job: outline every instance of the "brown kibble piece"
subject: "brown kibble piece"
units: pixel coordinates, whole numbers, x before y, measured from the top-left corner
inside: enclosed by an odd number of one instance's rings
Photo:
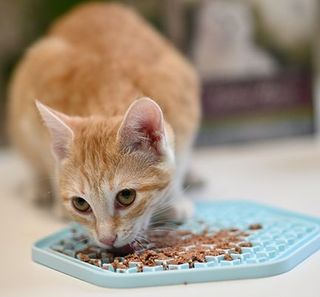
[[[208,251],[206,254],[209,256],[218,256],[224,254],[224,251],[222,250],[216,249],[215,249]]]
[[[248,232],[242,232],[238,234],[240,235],[238,236],[242,237],[246,237],[250,235]]]
[[[240,247],[236,246],[236,247],[230,250],[233,254],[234,253],[241,254],[242,253],[242,249]]]
[[[216,245],[216,248],[223,249],[229,249],[233,247],[234,245],[231,243],[227,241],[223,242],[221,242]]]
[[[88,263],[96,266],[101,267],[101,260],[99,259],[89,259]]]
[[[162,264],[163,270],[169,270],[169,267],[166,261],[165,260]]]
[[[227,254],[224,255],[224,260],[228,261],[232,261],[233,259],[231,255]]]
[[[138,263],[136,267],[137,272],[143,272],[143,264],[142,263]]]
[[[189,268],[194,268],[194,263],[192,259],[189,259],[188,262]]]
[[[249,224],[249,229],[252,230],[257,230],[262,229],[262,225],[260,224],[251,224],[250,226]]]
[[[80,252],[78,253],[77,253],[76,257],[80,260],[85,262],[89,262],[90,258],[87,254],[85,254]]]
[[[238,244],[240,245],[238,246],[243,247],[252,247],[253,246],[251,242],[243,242]]]

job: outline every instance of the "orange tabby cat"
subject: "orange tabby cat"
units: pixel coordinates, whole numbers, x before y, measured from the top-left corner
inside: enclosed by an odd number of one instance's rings
[[[12,141],[31,162],[42,182],[45,178],[50,182],[51,190],[57,201],[61,201],[72,218],[87,227],[100,245],[104,247],[121,247],[131,243],[147,228],[152,217],[170,205],[177,220],[183,220],[192,214],[192,203],[183,196],[182,185],[191,148],[199,122],[199,89],[197,77],[193,69],[176,50],[131,9],[118,4],[96,4],[81,5],[55,23],[47,35],[29,49],[17,69],[11,85],[9,107],[9,124]]]

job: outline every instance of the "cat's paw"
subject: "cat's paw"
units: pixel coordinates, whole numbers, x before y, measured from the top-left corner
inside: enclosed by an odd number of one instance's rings
[[[174,220],[180,223],[182,223],[193,216],[194,212],[194,205],[192,201],[190,199],[186,198],[181,199],[181,198],[173,202],[175,203],[173,207],[174,216]]]
[[[189,190],[195,190],[201,188],[205,185],[205,180],[201,177],[192,171],[188,171],[185,176],[183,187]]]

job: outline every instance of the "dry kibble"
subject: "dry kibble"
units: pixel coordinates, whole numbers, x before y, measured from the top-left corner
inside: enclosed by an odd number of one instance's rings
[[[88,263],[96,266],[101,267],[101,260],[99,259],[89,259]]]
[[[138,263],[136,267],[138,273],[139,272],[143,272],[143,264],[142,263]]]
[[[249,229],[252,230],[257,230],[262,229],[262,225],[260,224],[251,224],[250,226],[249,224]]]
[[[211,256],[218,256],[224,254],[224,251],[222,250],[216,249],[212,249],[214,250],[211,250],[207,252],[206,251],[206,255]]]
[[[177,230],[148,233],[148,238],[152,244],[152,248],[139,250],[123,257],[118,257],[108,251],[96,246],[91,246],[87,247],[76,254],[76,258],[87,263],[106,269],[111,265],[115,271],[122,272],[129,268],[130,263],[136,263],[136,272],[143,272],[145,266],[153,267],[158,265],[162,266],[163,270],[169,270],[169,264],[171,269],[175,269],[174,265],[187,264],[190,269],[195,267],[195,263],[202,263],[207,261],[206,256],[215,257],[223,255],[224,260],[228,261],[232,261],[233,259],[230,253],[241,254],[243,247],[252,247],[252,243],[248,241],[244,241],[243,237],[251,235],[237,228],[224,229],[216,232],[209,232],[207,227],[204,230],[201,234],[195,234],[187,230]],[[249,226],[249,230],[257,230],[262,228],[262,224],[253,224]],[[64,248],[68,241],[60,241],[61,247]],[[84,235],[77,235],[79,238]],[[81,241],[86,240],[85,236]]]
[[[231,252],[235,253],[240,254],[242,253],[242,249],[240,247],[236,246],[235,248],[231,249]]]
[[[216,246],[216,248],[225,249],[229,249],[233,247],[232,243],[228,242],[220,242],[222,243],[218,243]]]
[[[81,253],[78,253],[76,257],[80,260],[85,262],[89,262],[90,258],[88,255],[80,252]]]
[[[119,260],[117,259],[115,259],[111,264],[115,270],[116,269],[117,269],[119,264]]]
[[[189,268],[194,268],[194,263],[192,259],[190,259],[188,260]]]
[[[242,232],[238,234],[240,235],[238,236],[242,237],[246,237],[250,235],[248,232]]]
[[[228,261],[232,261],[233,259],[231,255],[227,254],[224,255],[224,260]]]
[[[252,243],[250,242],[243,242],[238,244],[240,245],[238,246],[243,247],[252,247]]]
[[[166,261],[165,260],[162,264],[163,270],[169,270],[169,267]]]

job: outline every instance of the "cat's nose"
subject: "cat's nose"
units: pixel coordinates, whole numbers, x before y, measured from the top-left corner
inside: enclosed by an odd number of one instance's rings
[[[106,245],[113,246],[114,242],[116,241],[117,235],[110,235],[112,236],[108,236],[100,237],[99,240],[100,242]]]

